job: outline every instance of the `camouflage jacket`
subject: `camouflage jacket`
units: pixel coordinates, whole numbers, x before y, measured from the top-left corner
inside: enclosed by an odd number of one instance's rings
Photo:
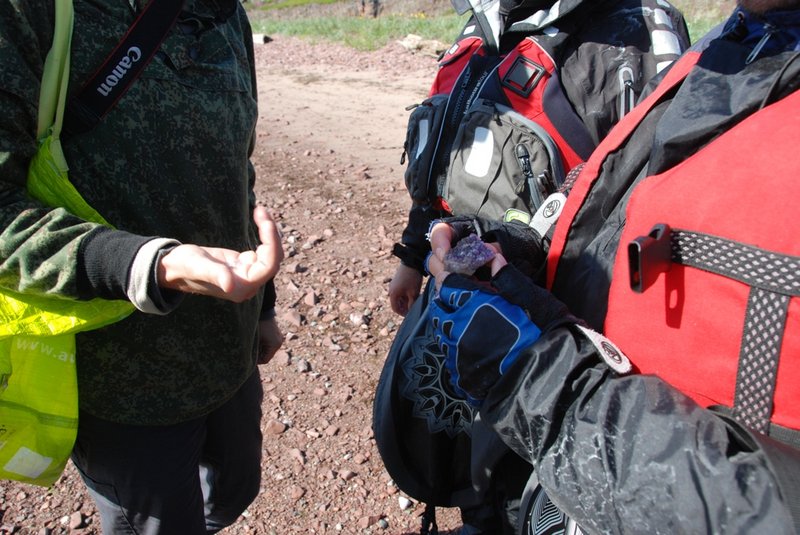
[[[29,197],[25,190],[28,163],[36,148],[37,101],[44,60],[51,44],[54,24],[53,0],[0,0],[0,110],[0,285],[14,290],[76,298],[126,298],[101,291],[87,282],[84,266],[110,271],[134,256],[141,242],[158,236],[182,242],[244,250],[256,248],[257,234],[252,221],[254,170],[250,162],[258,109],[251,30],[243,9],[236,1],[233,14],[227,17],[216,0],[190,0],[153,60],[104,120],[89,132],[62,139],[71,181],[89,203],[118,230],[109,231],[78,219],[62,210],[46,208]],[[117,324],[78,335],[77,360],[81,407],[94,415],[114,421],[137,424],[168,424],[203,415],[229,398],[255,368],[257,323],[262,307],[262,296],[241,304],[188,294],[180,306],[165,317],[137,312]],[[70,95],[101,65],[131,24],[145,0],[74,0],[75,16],[71,58]],[[274,306],[274,287],[269,284],[266,307]],[[95,237],[102,236],[103,247],[97,247]]]

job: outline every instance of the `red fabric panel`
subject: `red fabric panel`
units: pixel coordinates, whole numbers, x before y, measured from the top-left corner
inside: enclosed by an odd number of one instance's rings
[[[638,185],[627,207],[627,221],[620,243],[622,248],[637,237],[647,235],[655,224],[666,223],[672,228],[713,235],[782,254],[800,257],[800,240],[797,236],[800,193],[800,162],[796,156],[800,125],[795,119],[800,109],[800,93],[795,93],[746,120],[705,147],[694,156],[664,174],[647,178]],[[655,373],[704,405],[719,403],[731,406],[732,402],[749,286],[693,268],[674,265],[642,294],[633,293],[628,282],[627,251],[620,251],[614,267],[605,332],[623,350],[642,373]],[[779,365],[773,422],[786,427],[800,429],[800,310],[800,299],[793,297]]]
[[[473,53],[483,53],[475,51],[482,46],[482,40],[478,37],[468,37],[451,46],[439,62],[440,66],[429,93],[429,96],[440,94],[450,94],[454,84],[468,62]]]

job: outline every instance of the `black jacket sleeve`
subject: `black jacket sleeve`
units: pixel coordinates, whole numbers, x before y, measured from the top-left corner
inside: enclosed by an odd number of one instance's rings
[[[432,222],[443,215],[442,211],[437,210],[430,205],[414,202],[409,212],[408,221],[401,238],[401,243],[394,245],[393,254],[400,259],[402,264],[415,269],[425,274],[424,263],[427,256],[430,251],[430,245],[427,239],[427,233]]]
[[[795,533],[790,504],[798,502],[797,483],[800,472],[800,452],[749,431],[732,420],[701,407],[657,377],[641,375],[619,376],[600,360],[594,346],[574,327],[560,327],[543,335],[496,384],[483,405],[481,415],[517,453],[534,465],[540,482],[554,503],[589,532],[606,533]]]

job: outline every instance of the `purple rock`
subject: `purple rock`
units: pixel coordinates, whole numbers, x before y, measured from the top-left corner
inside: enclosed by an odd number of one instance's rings
[[[467,275],[472,275],[477,269],[491,261],[495,256],[495,251],[485,243],[476,234],[471,234],[462,239],[451,249],[445,254],[444,265],[446,271],[456,273]]]

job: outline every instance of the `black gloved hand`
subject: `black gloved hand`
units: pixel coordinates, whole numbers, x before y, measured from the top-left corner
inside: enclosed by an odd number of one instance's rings
[[[451,274],[444,280],[437,298],[430,303],[430,313],[436,341],[445,356],[446,364],[454,390],[474,405],[479,406],[489,390],[517,359],[523,351],[534,343],[543,332],[562,324],[578,322],[562,303],[546,290],[537,286],[511,265],[506,265],[491,279],[491,284],[481,283],[457,274]]]
[[[544,332],[563,324],[570,323],[582,325],[584,322],[571,314],[566,305],[545,289],[535,283],[512,264],[508,264],[497,272],[491,281],[492,287],[507,300],[525,310],[532,321]]]
[[[528,317],[522,308],[509,302],[491,287],[458,274],[450,274],[441,286],[438,296],[428,305],[436,342],[445,356],[445,364],[450,376],[450,381],[456,393],[466,399],[471,405],[479,406],[490,388],[517,359],[521,351],[533,344],[542,332]]]

